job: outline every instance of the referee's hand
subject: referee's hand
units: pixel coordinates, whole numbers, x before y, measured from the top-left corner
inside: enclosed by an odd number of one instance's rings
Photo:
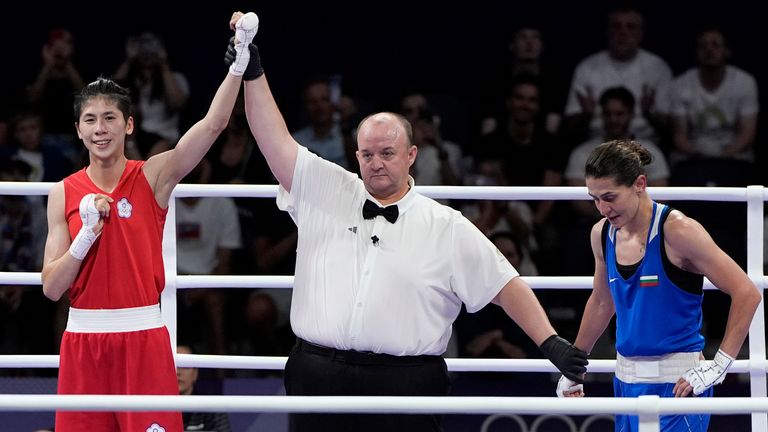
[[[562,373],[565,377],[574,382],[581,384],[588,364],[588,354],[584,351],[577,348],[569,342],[558,335],[552,335],[543,342],[540,348],[545,355]]]

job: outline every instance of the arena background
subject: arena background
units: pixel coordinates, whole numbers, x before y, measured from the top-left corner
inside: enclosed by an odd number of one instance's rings
[[[31,82],[40,64],[40,49],[52,27],[66,27],[75,34],[76,62],[87,82],[102,74],[109,76],[123,59],[125,38],[147,29],[164,37],[172,66],[188,77],[192,93],[186,115],[187,123],[202,116],[225,69],[221,59],[231,31],[225,26],[232,10],[255,10],[261,18],[261,29],[256,38],[271,85],[290,125],[298,122],[298,94],[302,80],[314,74],[342,73],[346,92],[376,103],[376,109],[392,108],[405,88],[415,88],[468,101],[466,114],[473,117],[472,102],[504,54],[509,36],[521,23],[534,22],[542,27],[546,61],[569,77],[578,60],[605,47],[604,28],[605,11],[616,2],[482,2],[354,2],[248,2],[226,1],[183,3],[140,0],[129,2],[23,2],[0,5],[0,113],[12,112],[25,85]],[[757,3],[742,1],[653,1],[639,2],[646,18],[645,48],[665,58],[676,75],[694,65],[694,31],[704,23],[718,23],[725,29],[733,55],[730,62],[752,73],[757,78],[761,105],[765,107],[768,66],[765,61],[766,23]],[[487,395],[506,394],[551,395],[552,387],[537,373],[528,378],[506,375],[481,376],[463,387],[467,394]],[[0,413],[0,431],[14,431],[49,424],[52,415]],[[11,379],[0,380],[1,393],[52,391],[52,380],[43,378],[21,382]],[[207,383],[212,393],[225,390],[236,394],[245,388],[279,391],[269,379],[256,383]],[[748,418],[740,416],[714,419],[713,430],[748,430]],[[765,111],[763,107],[755,147],[764,166]],[[453,422],[449,430],[476,430],[480,418]],[[609,383],[595,383],[591,395],[610,395]],[[744,383],[731,387],[739,395],[746,395],[749,387]],[[243,428],[254,422],[255,414],[238,424]],[[455,134],[468,133],[457,127]]]
[[[405,89],[417,88],[426,93],[444,94],[465,98],[472,116],[473,100],[489,90],[482,87],[505,56],[508,38],[521,23],[532,22],[542,27],[545,63],[568,81],[578,60],[605,47],[604,27],[606,11],[618,2],[606,1],[572,2],[545,1],[421,2],[392,1],[383,3],[206,1],[196,4],[140,0],[129,2],[98,3],[88,2],[22,2],[0,6],[0,46],[3,57],[0,110],[9,111],[40,66],[40,51],[50,29],[59,26],[71,29],[75,36],[76,62],[87,82],[102,74],[111,76],[123,58],[126,37],[149,29],[165,38],[172,68],[185,73],[191,85],[191,100],[185,114],[188,123],[202,116],[225,69],[220,59],[231,31],[225,25],[233,10],[255,10],[261,18],[261,28],[256,38],[271,85],[290,126],[296,123],[301,82],[309,76],[332,73],[343,74],[345,92],[373,102],[378,109],[391,108]],[[765,88],[768,65],[763,56],[768,35],[758,4],[745,1],[652,1],[636,2],[645,15],[646,32],[643,47],[667,60],[676,76],[694,65],[694,32],[705,23],[716,23],[725,29],[733,54],[730,62],[755,75],[759,89]],[[754,147],[761,152],[762,127],[758,127],[758,142]],[[761,90],[760,101],[765,106],[766,92]],[[467,133],[456,126],[456,133]]]

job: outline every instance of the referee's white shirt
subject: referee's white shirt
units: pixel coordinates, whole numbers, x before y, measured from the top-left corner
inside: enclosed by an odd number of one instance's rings
[[[458,212],[418,193],[412,188],[398,203],[399,217],[393,225],[380,216],[367,220],[362,217],[362,207],[367,198],[377,202],[367,191],[358,176],[318,157],[300,145],[290,194],[280,186],[277,198],[278,208],[288,212],[298,227],[297,259],[290,317],[293,330],[297,336],[307,341],[333,348],[400,355],[443,354],[451,334],[451,325],[456,318],[463,302],[470,313],[487,305],[518,272],[480,231]]]

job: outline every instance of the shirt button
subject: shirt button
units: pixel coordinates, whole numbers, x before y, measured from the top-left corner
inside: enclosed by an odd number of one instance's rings
[[[355,305],[359,308],[363,306],[364,305],[360,302]]]

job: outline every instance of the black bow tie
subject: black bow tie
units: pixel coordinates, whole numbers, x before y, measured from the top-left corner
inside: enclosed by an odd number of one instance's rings
[[[362,210],[363,217],[366,219],[372,219],[379,215],[384,217],[388,221],[394,224],[398,217],[399,213],[397,205],[392,205],[385,207],[381,207],[377,205],[377,204],[370,200],[366,200]]]

